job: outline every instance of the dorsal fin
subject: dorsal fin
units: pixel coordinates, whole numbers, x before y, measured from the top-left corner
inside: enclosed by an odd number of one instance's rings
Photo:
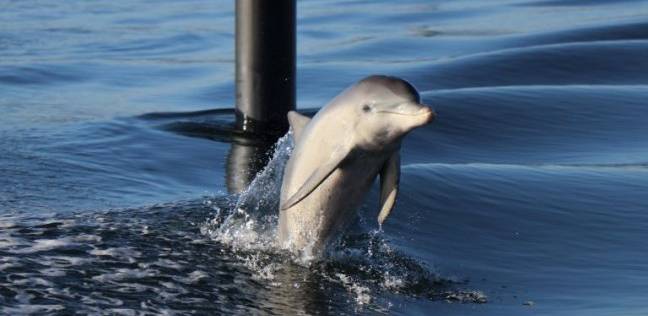
[[[298,140],[305,126],[310,122],[311,118],[310,118],[295,111],[289,111],[287,115],[289,123],[292,129],[293,135],[293,140],[296,141]]]

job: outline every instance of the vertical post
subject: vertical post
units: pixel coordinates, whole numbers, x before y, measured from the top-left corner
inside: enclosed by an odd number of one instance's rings
[[[288,111],[295,109],[296,19],[296,0],[236,0],[236,112],[238,129],[247,132],[271,134],[281,134],[287,131],[288,127],[286,115]]]

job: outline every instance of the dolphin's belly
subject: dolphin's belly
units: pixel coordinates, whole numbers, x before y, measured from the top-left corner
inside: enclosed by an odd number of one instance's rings
[[[289,209],[281,211],[279,227],[279,242],[285,247],[308,253],[317,254],[333,236],[345,229],[355,217],[357,208],[361,205],[374,180],[388,156],[380,154],[374,156],[363,155],[345,162],[328,177],[307,197]]]

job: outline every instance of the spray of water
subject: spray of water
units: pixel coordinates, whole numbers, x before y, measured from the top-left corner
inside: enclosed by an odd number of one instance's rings
[[[254,179],[246,189],[232,199],[224,209],[212,201],[206,202],[212,204],[215,214],[201,228],[202,232],[208,235],[213,239],[236,250],[242,251],[257,250],[271,250],[275,248],[275,238],[278,220],[278,214],[279,198],[284,167],[292,151],[293,144],[290,132],[277,141],[272,158],[264,169],[258,173]]]

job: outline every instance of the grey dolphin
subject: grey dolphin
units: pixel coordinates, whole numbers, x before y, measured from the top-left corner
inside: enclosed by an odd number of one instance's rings
[[[341,93],[325,106],[311,119],[292,111],[288,114],[295,145],[294,150],[286,166],[281,190],[278,241],[280,246],[308,257],[315,257],[321,255],[329,240],[349,225],[376,177],[380,175],[380,208],[378,221],[381,225],[395,205],[400,173],[399,151],[402,139],[410,130],[433,121],[435,114],[432,109],[420,103],[420,96],[414,87],[404,80],[394,77],[374,75],[363,79]]]

